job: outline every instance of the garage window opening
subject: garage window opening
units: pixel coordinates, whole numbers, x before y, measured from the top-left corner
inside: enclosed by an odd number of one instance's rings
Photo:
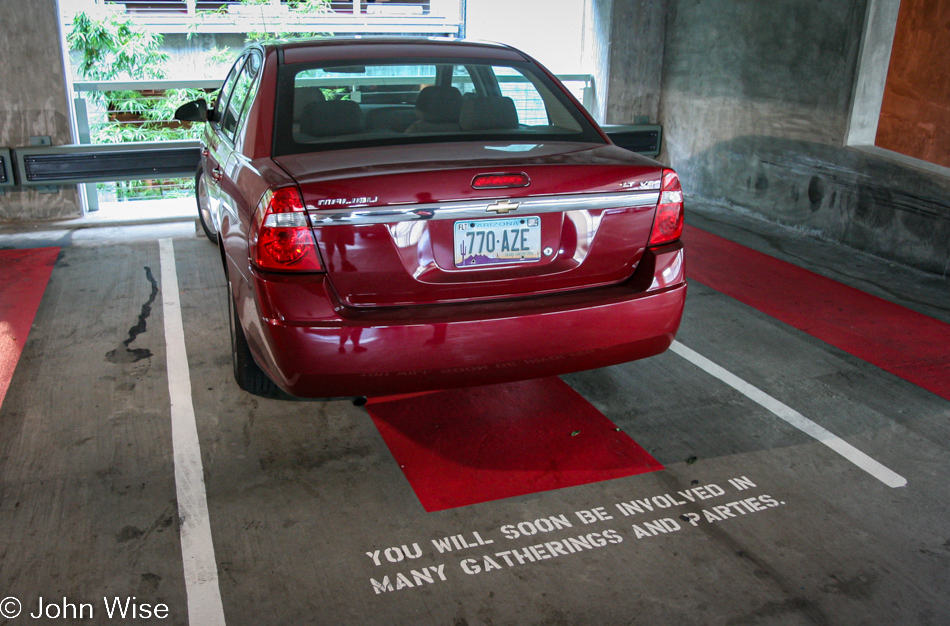
[[[390,145],[450,141],[486,141],[525,138],[534,143],[544,140],[605,142],[562,91],[545,76],[533,73],[528,67],[461,62],[418,61],[398,63],[361,63],[316,67],[284,66],[279,81],[275,155],[378,145]]]

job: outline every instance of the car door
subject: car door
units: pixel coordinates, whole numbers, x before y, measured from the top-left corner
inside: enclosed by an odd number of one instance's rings
[[[246,60],[246,55],[241,55],[232,67],[222,86],[206,132],[205,140],[204,165],[204,174],[207,185],[211,215],[215,223],[215,229],[220,230],[221,181],[224,174],[224,167],[233,149],[233,143],[228,139],[223,127],[223,123],[229,102],[233,93],[238,76]]]
[[[243,145],[242,134],[247,122],[247,118],[259,84],[263,58],[260,50],[252,50],[247,53],[245,62],[238,75],[226,108],[223,112],[220,128],[222,144],[227,146],[228,152],[227,160],[222,162],[220,185],[219,224],[226,224],[222,234],[226,251],[238,258],[241,248],[247,248],[244,243],[245,233],[240,232],[243,222],[240,218],[242,207],[249,215],[258,198],[245,197],[245,186],[241,185],[241,174],[249,160],[240,152]],[[247,176],[256,176],[255,172],[248,172]]]

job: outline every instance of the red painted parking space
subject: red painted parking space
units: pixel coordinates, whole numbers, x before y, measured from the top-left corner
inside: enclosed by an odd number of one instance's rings
[[[61,248],[35,248],[35,249],[0,250],[0,405],[2,405],[11,380],[59,252]]]
[[[664,467],[561,379],[553,377],[508,384],[371,400],[366,408],[426,511],[430,512],[660,470]]]
[[[686,227],[683,237],[687,252],[687,276],[872,364],[949,400],[950,392],[950,325],[696,228]]]

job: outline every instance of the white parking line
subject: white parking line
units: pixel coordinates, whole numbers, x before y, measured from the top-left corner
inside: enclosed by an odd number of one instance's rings
[[[189,624],[193,626],[224,626],[225,622],[216,566],[194,409],[179,298],[179,288],[172,239],[163,239],[159,241],[160,249],[161,282],[172,427],[173,448],[181,546],[187,596]]]
[[[798,429],[827,446],[891,488],[904,487],[908,481],[843,440],[791,408],[677,341],[674,341],[670,349],[677,354],[728,385]]]

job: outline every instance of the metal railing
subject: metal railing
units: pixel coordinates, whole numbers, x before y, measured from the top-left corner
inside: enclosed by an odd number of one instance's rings
[[[199,90],[209,94],[219,88],[220,80],[138,80],[134,81],[83,81],[72,84],[76,95],[74,102],[80,144],[72,146],[41,146],[15,149],[15,159],[9,150],[0,151],[0,165],[4,168],[0,180],[0,188],[17,184],[24,186],[44,186],[70,184],[82,184],[86,186],[88,210],[98,210],[99,185],[132,181],[163,181],[149,186],[149,190],[164,196],[167,191],[177,195],[190,193],[190,185],[199,160],[200,144],[196,138],[188,139],[120,143],[95,141],[111,135],[96,131],[104,127],[187,127],[172,120],[173,108],[165,107],[166,118],[156,119],[154,115],[123,115],[118,94],[128,92],[138,106],[164,101],[171,90]],[[589,108],[593,93],[593,77],[586,74],[563,74],[557,77]]]
[[[269,32],[331,32],[337,34],[397,34],[408,33],[458,37],[462,30],[462,6],[460,0],[430,0],[423,2],[388,2],[384,4],[368,3],[364,0],[346,0],[330,2],[329,11],[321,13],[308,13],[292,11],[288,3],[276,1],[267,4],[246,6],[236,2],[182,0],[178,2],[157,3],[131,1],[124,3],[126,13],[133,21],[151,31],[164,34],[205,33],[209,34],[238,33],[265,30]],[[77,10],[64,4],[63,20],[66,25],[70,24]]]

